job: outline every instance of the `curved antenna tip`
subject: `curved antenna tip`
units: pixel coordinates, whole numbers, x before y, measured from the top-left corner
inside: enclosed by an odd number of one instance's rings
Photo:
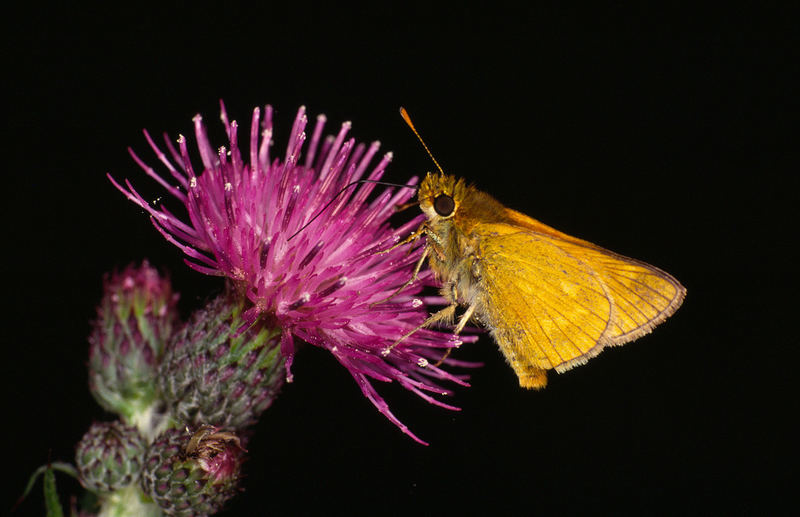
[[[439,171],[444,175],[444,171],[424,141],[411,120],[410,116],[405,108],[401,106],[400,111],[401,116],[416,136],[431,159]]]

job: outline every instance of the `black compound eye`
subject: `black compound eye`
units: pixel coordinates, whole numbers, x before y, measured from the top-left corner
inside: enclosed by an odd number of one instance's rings
[[[453,212],[455,208],[455,204],[454,200],[450,195],[442,194],[437,196],[434,200],[433,207],[437,214],[443,217],[450,216]]]

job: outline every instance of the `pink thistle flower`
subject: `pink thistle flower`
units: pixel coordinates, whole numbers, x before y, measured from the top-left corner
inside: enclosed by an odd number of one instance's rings
[[[448,358],[437,366],[447,350],[475,337],[462,337],[460,342],[450,334],[428,329],[420,330],[383,355],[395,341],[421,324],[429,313],[426,304],[443,302],[439,297],[421,297],[422,286],[433,282],[430,272],[423,272],[418,281],[391,296],[410,279],[422,251],[418,241],[388,250],[421,221],[423,214],[396,230],[387,222],[396,205],[407,201],[415,194],[416,177],[408,182],[409,188],[387,189],[368,202],[375,183],[348,186],[363,178],[373,182],[382,176],[393,155],[388,152],[370,169],[380,142],[367,146],[347,137],[351,123],[345,122],[337,134],[322,139],[326,118],[318,115],[305,151],[307,117],[303,106],[298,110],[283,160],[272,157],[272,107],[254,110],[249,135],[249,154],[243,157],[238,144],[239,124],[229,120],[223,104],[220,115],[229,139],[229,148],[213,149],[200,116],[194,117],[194,132],[203,169],[198,173],[192,165],[186,138],[179,136],[177,150],[165,134],[166,153],[144,132],[146,140],[178,186],[174,186],[130,150],[138,165],[186,207],[189,221],[182,220],[164,206],[151,207],[126,179],[124,187],[108,176],[122,193],[149,213],[156,228],[186,255],[185,263],[199,272],[227,277],[252,303],[243,320],[253,322],[260,317],[282,329],[281,352],[286,357],[287,381],[292,381],[290,366],[295,353],[294,337],[326,349],[352,374],[363,393],[383,415],[418,442],[424,443],[393,415],[370,381],[396,382],[430,403],[458,411],[432,396],[452,394],[441,382],[453,382],[467,387],[466,376],[452,374],[441,366],[476,366]]]

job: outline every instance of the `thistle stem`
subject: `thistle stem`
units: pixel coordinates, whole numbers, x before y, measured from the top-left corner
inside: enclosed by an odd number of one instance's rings
[[[111,493],[103,501],[98,517],[159,517],[163,516],[161,509],[149,498],[143,494],[136,484]]]

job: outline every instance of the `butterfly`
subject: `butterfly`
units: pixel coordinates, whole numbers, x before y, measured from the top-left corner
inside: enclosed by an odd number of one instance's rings
[[[454,320],[457,307],[466,307],[453,331],[457,335],[470,320],[476,320],[488,329],[524,388],[542,389],[546,386],[548,369],[561,373],[587,362],[608,346],[621,345],[645,335],[679,309],[687,290],[667,272],[638,260],[626,257],[554,229],[524,214],[506,207],[489,195],[468,184],[462,179],[444,173],[434,159],[440,173],[428,173],[418,189],[417,200],[426,220],[405,242],[425,237],[424,251],[417,268],[426,260],[442,286],[441,291],[450,304],[427,319],[420,328]],[[400,110],[410,127],[419,136],[405,111]]]

